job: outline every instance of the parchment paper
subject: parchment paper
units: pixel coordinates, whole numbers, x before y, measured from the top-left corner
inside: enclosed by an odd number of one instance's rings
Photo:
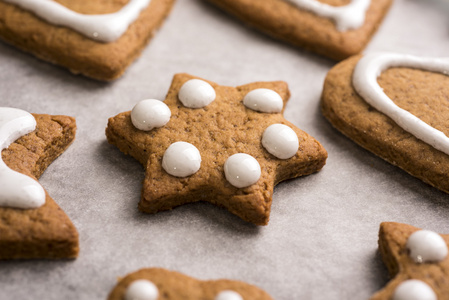
[[[77,118],[78,131],[75,143],[46,170],[40,182],[71,218],[80,232],[80,257],[73,261],[25,261],[0,263],[0,299],[105,299],[119,277],[143,267],[164,267],[201,279],[231,278],[248,282],[263,288],[278,300],[366,299],[388,282],[388,275],[377,253],[377,239],[379,224],[383,221],[398,221],[443,233],[449,233],[449,196],[429,186],[364,150],[333,129],[319,112],[319,100],[325,74],[336,62],[297,49],[252,30],[210,5],[197,0],[179,0],[166,22],[139,59],[132,65],[121,79],[111,83],[102,83],[71,74],[64,69],[38,60],[0,42],[0,105],[22,108],[30,112],[71,115]],[[286,118],[321,142],[330,154],[327,163],[320,173],[279,184],[275,189],[270,224],[265,227],[257,227],[244,222],[224,210],[205,203],[186,205],[167,212],[150,215],[140,213],[137,209],[144,173],[141,165],[106,142],[104,132],[108,117],[131,109],[137,101],[148,98],[164,99],[173,75],[179,72],[187,72],[226,85],[234,86],[256,81],[286,80],[293,94],[285,112]],[[393,51],[432,56],[447,56],[449,52],[449,0],[396,0],[390,12],[366,51]]]

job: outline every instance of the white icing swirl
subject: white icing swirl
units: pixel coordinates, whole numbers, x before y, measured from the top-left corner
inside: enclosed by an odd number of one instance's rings
[[[437,296],[433,290],[429,285],[422,281],[414,279],[410,279],[402,282],[396,288],[392,296],[392,300],[437,300]]]
[[[185,142],[175,142],[168,147],[163,156],[162,162],[162,166],[167,173],[174,176],[179,177],[186,177],[191,175],[195,173],[200,169],[201,163],[201,156],[199,150],[193,145],[189,143]]]
[[[433,72],[438,72],[447,75],[449,74],[449,58],[426,58],[400,54],[388,53],[375,53],[366,55],[359,60],[354,70],[353,77],[353,85],[358,94],[368,103],[378,110],[392,119],[401,127],[419,139],[439,150],[449,155],[449,138],[442,132],[424,122],[409,112],[397,106],[383,91],[377,81],[377,77],[380,76],[381,72],[389,68],[396,67],[416,68]]]
[[[299,142],[298,138],[296,134],[290,127],[283,124],[273,124],[266,128],[263,134],[262,139],[262,144],[265,149],[270,153],[276,157],[280,159],[286,159],[290,158],[294,156],[298,150],[299,146]]]
[[[94,15],[89,15],[77,13],[58,3],[52,0],[3,0],[3,1],[14,4],[32,12],[46,21],[52,24],[65,26],[78,32],[91,39],[102,42],[113,42],[122,36],[126,31],[131,23],[135,21],[143,9],[148,6],[151,0],[131,0],[121,9],[115,13]]]
[[[248,108],[257,111],[267,113],[278,113],[282,111],[283,105],[283,100],[281,96],[276,92],[270,89],[261,88],[250,91],[246,94],[243,100],[243,104]]]
[[[36,126],[36,120],[32,115],[25,111],[19,109],[4,107],[0,107],[0,196],[0,206],[27,209],[41,207],[45,202],[46,195],[44,190],[40,184],[30,177],[10,169],[4,162],[1,157],[2,150],[7,148],[10,144],[22,136],[34,131]]]
[[[131,283],[128,287],[125,293],[125,300],[157,300],[159,296],[159,292],[158,289],[155,284],[148,280],[142,279],[138,280],[136,280]]]
[[[225,290],[223,291],[222,291],[216,296],[214,300],[243,300],[243,297],[238,293],[234,291],[230,290]]]
[[[301,8],[309,11],[319,16],[331,19],[335,22],[337,30],[344,31],[361,28],[365,21],[366,12],[370,6],[371,0],[352,0],[349,4],[342,6],[333,6],[314,0],[286,0]]]
[[[238,153],[229,157],[224,164],[224,168],[225,176],[229,183],[238,188],[242,188],[247,187],[257,182],[261,175],[261,170],[260,166],[258,162],[255,158],[250,155],[242,153]]]
[[[179,99],[185,107],[192,108],[201,108],[206,106],[216,99],[216,94],[214,88],[208,83],[202,80],[198,79],[191,79],[184,83],[179,91],[178,96]]]
[[[131,112],[131,119],[134,126],[139,129],[145,131],[149,131],[156,127],[161,127],[165,125],[169,121],[171,116],[171,112],[168,106],[164,102],[154,99],[147,99],[139,102],[135,105]]]
[[[406,247],[410,251],[409,255],[416,263],[439,262],[445,259],[448,253],[448,248],[446,243],[443,238],[439,234],[432,231],[424,230],[420,230],[415,232],[410,235],[407,241]]]

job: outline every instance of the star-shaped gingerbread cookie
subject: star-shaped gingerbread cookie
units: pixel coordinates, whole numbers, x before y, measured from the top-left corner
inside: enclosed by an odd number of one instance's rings
[[[237,87],[227,87],[186,74],[176,74],[164,102],[152,100],[156,103],[139,104],[130,112],[124,112],[110,119],[106,131],[107,138],[110,143],[117,146],[121,151],[134,157],[144,165],[146,172],[139,209],[144,212],[151,213],[168,210],[183,204],[200,201],[206,201],[225,208],[246,221],[259,225],[266,225],[269,220],[274,185],[281,181],[317,172],[324,166],[328,154],[320,143],[285,119],[281,114],[290,95],[286,82],[257,82]],[[152,109],[147,110],[143,107],[153,107],[154,114],[149,113]]]
[[[257,287],[241,281],[223,279],[219,280],[202,281],[185,275],[180,273],[159,268],[148,268],[139,270],[124,277],[115,287],[108,296],[108,300],[122,300],[143,299],[154,300],[158,299],[171,300],[196,300],[200,299],[207,300],[241,300],[245,299],[258,300],[272,300],[272,298],[264,291]]]
[[[61,258],[75,258],[78,253],[78,232],[68,217],[42,188],[42,204],[34,208],[19,208],[7,206],[0,207],[0,259],[25,259],[44,258],[48,259]],[[6,166],[1,166],[0,174],[3,175],[7,172],[12,172],[20,177],[24,174],[24,178],[32,181],[37,180],[52,161],[56,159],[74,140],[76,129],[75,119],[67,116],[56,116],[35,114],[34,117],[36,121],[35,130],[12,142],[9,147],[2,151],[2,159]],[[15,182],[10,181],[3,185],[0,194],[4,195],[7,187],[15,187],[11,191],[13,195],[17,197]],[[2,199],[3,203],[10,204],[15,203],[18,199]],[[8,180],[12,177],[8,175],[2,178]],[[17,183],[17,189],[21,184]]]
[[[427,230],[421,230],[410,225],[392,222],[385,222],[381,224],[379,234],[379,250],[383,260],[393,278],[384,289],[376,293],[370,300],[401,300],[405,299],[412,300],[419,299],[434,300],[438,299],[440,300],[449,299],[449,278],[447,275],[449,271],[449,258],[447,257],[449,241],[449,235],[443,235]]]

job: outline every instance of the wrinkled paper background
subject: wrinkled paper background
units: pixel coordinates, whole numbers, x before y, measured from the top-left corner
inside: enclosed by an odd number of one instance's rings
[[[73,261],[25,261],[0,263],[0,299],[105,299],[119,277],[144,267],[164,267],[201,279],[231,278],[248,282],[263,288],[277,300],[316,299],[366,299],[388,282],[388,275],[377,253],[377,237],[380,221],[397,221],[445,233],[449,232],[449,196],[423,183],[359,147],[332,128],[319,112],[319,101],[324,77],[334,62],[289,46],[250,29],[207,3],[194,0],[178,0],[166,22],[142,55],[119,80],[111,83],[102,83],[71,74],[66,70],[38,60],[0,42],[0,105],[16,107],[37,113],[64,114],[76,117],[78,128],[76,142],[46,170],[40,182],[71,218],[79,231],[81,252],[79,258]],[[187,72],[226,85],[234,86],[256,81],[285,80],[290,86],[292,96],[285,111],[286,118],[321,142],[329,153],[328,163],[320,173],[279,184],[275,189],[270,224],[265,227],[256,227],[246,223],[224,210],[205,203],[186,205],[169,212],[147,215],[137,211],[144,171],[141,165],[106,142],[104,131],[108,118],[124,111],[130,110],[137,101],[147,98],[164,99],[173,75],[179,72]],[[443,56],[449,54],[449,0],[396,0],[390,12],[365,51],[394,51],[420,55]]]

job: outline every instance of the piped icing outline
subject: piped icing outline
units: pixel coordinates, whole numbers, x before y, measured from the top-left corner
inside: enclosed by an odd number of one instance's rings
[[[319,16],[333,20],[338,31],[345,31],[357,29],[363,25],[365,21],[366,12],[371,4],[371,0],[352,0],[349,4],[342,6],[333,6],[314,0],[286,0],[300,8],[311,12]]]
[[[26,209],[38,208],[44,204],[46,196],[45,192],[41,185],[35,179],[11,169],[6,165],[1,156],[2,150],[8,148],[11,143],[23,136],[35,130],[36,126],[36,120],[31,114],[23,110],[9,107],[0,107],[0,180],[2,188],[0,190],[0,207],[8,207]]]
[[[449,58],[432,58],[401,54],[391,53],[370,53],[361,58],[354,69],[352,80],[354,88],[361,97],[368,103],[379,111],[388,116],[406,131],[438,150],[449,155],[449,137],[442,132],[431,126],[409,112],[396,105],[383,91],[377,81],[378,76],[384,71],[389,68],[398,67],[413,68],[449,75]]]
[[[18,6],[24,9],[32,12],[49,23],[70,28],[80,33],[90,39],[101,42],[108,43],[113,42],[120,38],[127,30],[130,25],[137,19],[141,11],[148,6],[151,0],[131,0],[117,12],[106,14],[87,15],[78,13],[52,0],[1,0]]]

